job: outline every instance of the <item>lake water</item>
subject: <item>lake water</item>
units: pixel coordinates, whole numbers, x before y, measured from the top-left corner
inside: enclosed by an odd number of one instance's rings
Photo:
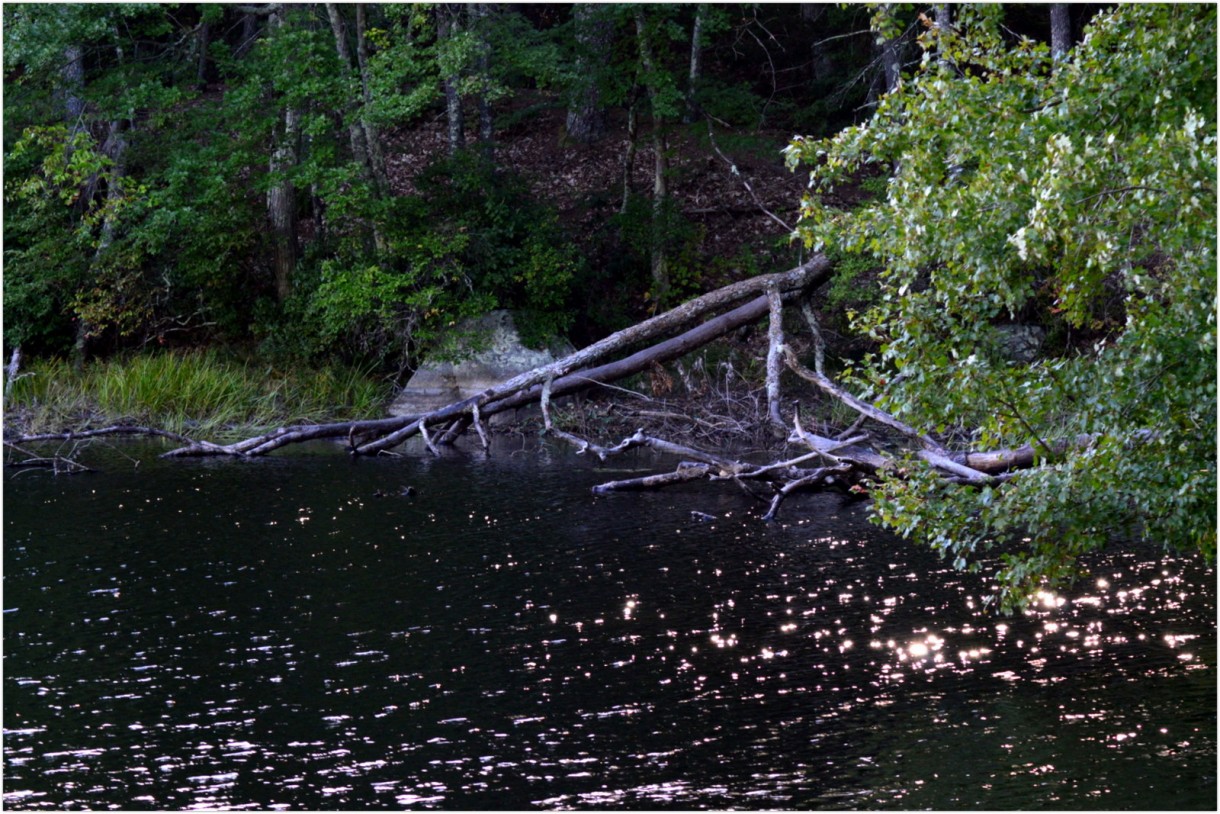
[[[793,496],[775,524],[759,522],[764,507],[728,486],[692,485],[661,492],[590,496],[592,484],[670,465],[641,455],[602,469],[562,449],[517,449],[508,440],[488,459],[480,453],[357,460],[320,448],[255,460],[157,460],[150,446],[117,446],[100,461],[105,473],[55,477],[41,470],[4,472],[3,666],[4,805],[12,809],[95,809],[976,808],[1214,809],[1216,804],[1216,572],[1198,561],[1131,544],[1092,560],[1090,578],[1019,616],[1004,618],[982,607],[989,585],[866,523],[866,508],[829,495]],[[378,496],[410,484],[415,496]]]

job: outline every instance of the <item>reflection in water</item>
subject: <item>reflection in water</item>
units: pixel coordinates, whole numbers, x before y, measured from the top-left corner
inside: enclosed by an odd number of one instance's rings
[[[82,479],[10,479],[5,485],[5,803],[9,808],[119,807],[130,808],[957,808],[1074,807],[1214,808],[1215,799],[1215,572],[1193,561],[1165,558],[1135,545],[1094,561],[1092,580],[1064,594],[1043,594],[1030,612],[1006,619],[983,610],[987,584],[876,530],[834,497],[811,497],[786,507],[789,524],[759,524],[741,498],[699,490],[591,499],[586,488],[605,476],[571,457],[528,454],[481,461],[417,458],[352,462],[334,455],[252,462],[146,463],[138,473]],[[415,498],[373,498],[401,481],[420,487]],[[717,515],[714,523],[689,523],[691,508]]]

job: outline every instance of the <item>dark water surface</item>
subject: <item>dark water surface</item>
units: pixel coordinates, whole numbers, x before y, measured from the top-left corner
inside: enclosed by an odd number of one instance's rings
[[[292,453],[260,461],[157,461],[149,448],[124,447],[101,474],[56,478],[43,471],[4,474],[3,664],[4,802],[7,808],[237,809],[554,808],[1214,808],[1216,803],[1216,642],[1214,569],[1134,545],[1094,560],[1092,578],[1022,616],[1003,618],[982,609],[986,582],[948,570],[934,555],[871,528],[862,509],[830,496],[793,497],[784,507],[785,524],[762,524],[744,494],[706,487],[592,498],[589,486],[627,473],[600,470],[564,451],[350,461],[345,455]],[[376,497],[407,484],[419,489],[414,497]],[[713,524],[692,521],[695,509],[718,516]],[[647,467],[643,457],[615,467]]]

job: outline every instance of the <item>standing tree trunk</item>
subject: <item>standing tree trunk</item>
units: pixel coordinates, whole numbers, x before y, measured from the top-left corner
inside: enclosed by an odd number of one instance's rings
[[[449,152],[453,156],[465,146],[465,138],[460,87],[460,69],[453,67],[441,78],[446,102]],[[460,7],[455,4],[441,4],[436,8],[438,41],[443,44],[453,39],[460,30]]]
[[[282,126],[277,133],[268,168],[271,179],[266,202],[273,244],[273,270],[277,299],[283,303],[290,295],[298,255],[297,236],[296,190],[293,183],[287,175],[298,163],[299,115],[297,109],[287,106],[283,112]],[[281,30],[286,24],[284,4],[277,4],[269,19],[272,31]]]
[[[7,408],[9,396],[13,386],[18,378],[18,373],[20,366],[21,350],[19,345],[13,349],[8,365],[5,368],[3,387],[3,406]]]
[[[1051,51],[1053,60],[1057,63],[1066,57],[1072,46],[1072,35],[1069,5],[1065,3],[1055,3],[1050,5],[1051,27]]]
[[[945,49],[940,39],[941,35],[952,26],[952,5],[947,3],[939,3],[934,5],[934,19],[933,24],[938,35],[936,48],[937,64],[941,71],[951,70],[951,66],[945,55]]]
[[[125,162],[127,142],[124,132],[124,123],[120,119],[109,122],[107,138],[103,145],[102,152],[112,160],[113,164],[107,176],[107,184],[105,208],[105,214],[94,259],[95,264],[114,241],[115,219],[113,214],[117,209],[120,200],[123,196],[123,186],[126,170]]]
[[[83,129],[83,117],[85,106],[82,96],[84,81],[83,50],[80,45],[74,44],[67,47],[64,53],[65,63],[61,71],[63,86],[61,91],[64,108],[65,119],[69,127],[70,134],[74,134]]]
[[[652,143],[654,154],[654,179],[651,258],[652,295],[653,307],[659,309],[667,296],[670,283],[664,242],[667,190],[668,161],[666,137],[662,118],[658,112],[660,99],[657,86],[656,67],[643,13],[637,8],[635,19],[645,86],[649,97],[652,122]]]
[[[565,123],[567,137],[581,144],[592,144],[606,134],[607,112],[601,100],[599,74],[610,61],[610,49],[613,33],[613,26],[603,7],[596,4],[580,3],[573,6],[573,19],[577,49],[575,68],[575,80],[568,106]]]
[[[257,40],[259,33],[261,15],[256,9],[243,9],[242,24],[240,39],[234,50],[234,57],[239,59],[243,58]]]
[[[478,3],[471,6],[471,13],[475,16],[478,41],[478,49],[477,66],[479,82],[478,108],[479,114],[479,143],[484,156],[489,162],[493,156],[494,121],[491,106],[491,75],[492,49],[488,29],[494,9],[493,4]]]
[[[364,4],[356,4],[356,23],[357,55],[354,67],[346,29],[339,6],[328,2],[326,9],[336,45],[336,51],[345,72],[359,74],[359,98],[349,97],[346,113],[348,124],[349,142],[353,156],[374,197],[380,198],[388,195],[388,177],[380,148],[378,131],[368,116],[373,94],[369,82],[367,42],[364,35],[366,25]],[[374,222],[371,227],[372,245],[380,253],[387,247],[381,228]]]
[[[80,45],[73,44],[64,49],[65,64],[60,72],[63,87],[56,92],[62,99],[65,120],[68,127],[68,151],[71,151],[71,145],[77,135],[85,129],[83,91],[84,81],[83,50]],[[86,320],[78,316],[76,334],[72,358],[74,368],[79,369],[83,362],[90,328]],[[94,182],[92,180],[85,184],[85,188],[77,198],[76,206],[80,207],[82,212],[88,207]]]
[[[769,417],[772,423],[780,427],[785,426],[780,410],[780,376],[782,371],[784,339],[782,324],[783,305],[778,285],[767,285],[766,291],[769,306],[768,351],[766,359],[766,378],[765,382]]]
[[[629,95],[627,113],[627,142],[623,159],[623,187],[620,214],[625,215],[627,211],[632,189],[631,180],[634,169],[635,157],[637,150],[639,89],[637,85],[632,88]]]
[[[356,23],[357,53],[361,82],[361,88],[364,105],[361,121],[367,143],[370,166],[379,195],[386,196],[390,194],[389,180],[383,151],[381,147],[379,129],[371,119],[370,112],[373,102],[367,33],[366,4],[356,4]]]
[[[884,93],[892,93],[897,87],[901,73],[901,36],[885,39],[880,45],[882,62],[884,74]],[[883,5],[883,12],[888,15],[893,15],[893,4],[888,3]]]
[[[952,6],[948,3],[938,3],[934,5],[934,24],[939,29],[944,29],[949,27],[952,22]]]
[[[73,142],[78,135],[86,130],[85,114],[83,49],[80,45],[74,44],[64,49],[64,65],[60,71],[61,85],[54,92],[57,99],[63,106],[64,119],[67,126],[68,155],[70,156]],[[83,213],[93,196],[96,182],[95,177],[85,184],[74,205],[78,213]]]
[[[375,180],[371,169],[366,132],[360,119],[355,115],[354,100],[349,99],[345,115],[348,120],[349,144],[353,155],[367,181],[375,185]],[[336,44],[336,50],[345,72],[350,73],[352,69],[352,60],[347,38],[347,33],[338,4],[326,3],[326,9]]]
[[[206,89],[207,77],[208,53],[211,31],[211,23],[201,21],[196,34],[194,46],[199,51],[196,55],[196,74],[195,85],[198,90]]]
[[[112,120],[108,126],[108,134],[101,151],[114,162],[106,176],[107,185],[101,229],[92,262],[95,272],[114,240],[118,213],[124,193],[123,187],[126,171],[125,161],[127,145],[123,120]],[[74,365],[78,367],[87,358],[88,344],[95,326],[83,316],[79,315],[73,353]]]
[[[269,165],[272,182],[267,192],[267,211],[272,234],[274,259],[273,266],[277,299],[282,303],[291,295],[293,277],[298,254],[297,240],[296,193],[294,183],[284,175],[297,164],[297,153],[296,144],[299,133],[299,124],[296,110],[290,107],[284,111],[283,126],[278,135]]]
[[[707,4],[701,3],[697,5],[692,29],[690,62],[686,100],[685,123],[691,123],[701,118],[701,112],[697,97],[698,86],[702,76],[703,44],[703,31],[708,10]]]
[[[802,20],[807,23],[814,23],[823,16],[828,4],[822,3],[806,3],[804,2],[800,4],[800,12]]]
[[[666,237],[668,156],[668,148],[666,135],[654,115],[653,125],[654,177],[653,203],[651,271],[654,307],[660,309],[668,296],[670,284],[665,241]]]
[[[883,33],[893,21],[894,11],[892,3],[883,3],[878,7],[873,29],[876,60],[881,66],[881,72],[874,76],[870,84],[866,105],[875,110],[881,96],[892,92],[898,85],[901,68],[901,34],[895,37],[884,37]]]

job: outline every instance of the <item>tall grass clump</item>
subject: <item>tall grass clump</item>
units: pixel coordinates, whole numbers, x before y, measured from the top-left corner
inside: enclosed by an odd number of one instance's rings
[[[259,362],[233,358],[215,350],[149,353],[88,363],[77,370],[65,361],[52,359],[34,361],[12,385],[6,397],[6,417],[16,418],[25,432],[51,432],[129,422],[198,436],[247,433],[279,425],[379,417],[390,395],[390,386],[371,378],[366,370],[336,366],[305,369],[281,369]]]

